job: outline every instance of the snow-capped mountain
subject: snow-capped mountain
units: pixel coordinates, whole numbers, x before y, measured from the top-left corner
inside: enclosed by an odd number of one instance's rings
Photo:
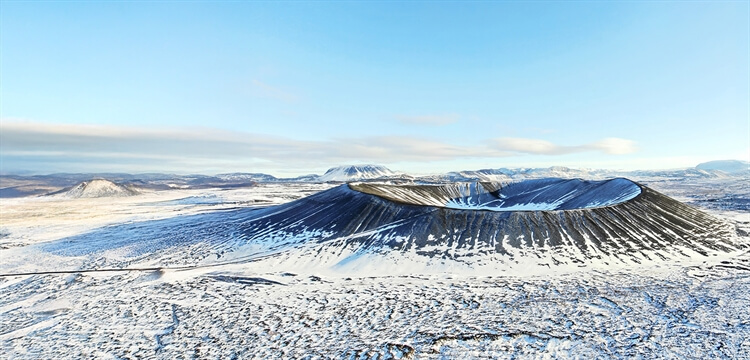
[[[750,173],[750,162],[738,160],[719,160],[717,161],[711,161],[699,164],[696,167],[696,169],[703,170],[716,170],[731,174]]]
[[[308,174],[292,178],[287,178],[279,179],[280,181],[289,182],[318,182],[320,177],[320,175],[314,174]]]
[[[103,179],[95,179],[93,180],[82,182],[71,189],[63,193],[64,197],[77,198],[90,198],[113,197],[133,196],[140,192],[133,187],[119,184]]]
[[[45,194],[57,194],[90,179],[106,179],[122,186],[145,190],[196,189],[249,187],[261,183],[296,183],[343,182],[372,180],[395,184],[414,183],[431,184],[453,182],[498,182],[505,183],[527,179],[554,178],[598,180],[616,177],[624,177],[644,182],[657,180],[682,181],[689,179],[706,179],[741,178],[750,176],[749,162],[737,160],[723,160],[703,163],[695,167],[665,170],[641,170],[627,171],[600,169],[580,169],[557,166],[542,168],[494,168],[458,171],[432,175],[416,176],[394,172],[383,166],[375,165],[365,165],[343,166],[331,168],[323,176],[312,174],[291,178],[282,178],[263,173],[228,173],[212,176],[197,174],[185,175],[150,173],[144,174],[103,173],[34,175],[30,176],[10,175],[0,175],[0,198],[17,197]]]
[[[272,175],[267,174],[263,173],[229,173],[225,174],[219,174],[214,176],[224,181],[242,181],[265,182],[271,182],[279,180]]]
[[[623,174],[627,174],[627,176],[638,179],[651,179],[656,178],[665,180],[667,179],[672,180],[699,179],[712,179],[723,178],[734,175],[718,170],[691,168],[686,169],[664,170],[647,170],[631,171]]]
[[[580,169],[576,169],[565,167],[556,166],[545,168],[507,168],[468,170],[447,173],[442,175],[422,177],[421,180],[433,182],[457,182],[476,181],[505,182],[516,180],[546,178],[561,178],[602,179],[608,177],[622,176],[619,173],[602,170]]]
[[[323,175],[318,178],[319,181],[339,181],[344,182],[388,177],[398,175],[385,167],[378,165],[351,165],[347,166],[342,166],[331,168]]]
[[[479,181],[498,182],[509,181],[513,178],[509,174],[502,171],[507,169],[483,169],[474,171],[470,170],[465,171],[451,172],[435,177],[429,177],[424,180],[432,178],[433,181],[442,182],[440,181],[456,182]]]
[[[626,177],[639,180],[657,178],[677,180],[691,178],[702,178],[711,179],[742,175],[741,166],[732,161],[715,165],[710,165],[692,168],[665,170],[647,170],[625,171],[598,169],[579,169],[557,166],[545,168],[506,168],[470,170],[451,172],[445,174],[419,177],[420,181],[431,183],[477,181],[507,182],[528,179],[553,178],[598,180],[615,177]],[[717,169],[722,166],[725,170]]]

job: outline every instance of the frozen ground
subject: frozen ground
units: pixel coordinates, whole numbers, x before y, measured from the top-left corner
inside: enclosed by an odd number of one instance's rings
[[[0,210],[0,273],[112,267],[148,268],[160,265],[189,266],[182,269],[76,273],[0,277],[0,358],[222,358],[674,358],[750,358],[750,253],[614,270],[588,269],[562,274],[511,276],[500,273],[480,276],[442,274],[369,277],[293,272],[284,269],[249,267],[242,263],[196,268],[188,267],[204,256],[198,238],[206,234],[190,226],[192,219],[203,219],[205,227],[216,229],[258,206],[289,201],[331,186],[277,184],[237,190],[175,190],[114,199],[29,198],[2,200]],[[741,231],[750,232],[749,187],[746,180],[695,180],[679,182],[648,179],[646,185],[737,223]],[[186,225],[168,236],[175,239],[166,259],[150,256],[122,256],[114,247],[93,258],[80,255],[84,251],[72,245],[66,252],[48,245],[72,236],[83,244],[116,231],[121,224],[154,223]]]

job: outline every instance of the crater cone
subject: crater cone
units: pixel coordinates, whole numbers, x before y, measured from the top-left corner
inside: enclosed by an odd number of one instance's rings
[[[350,263],[366,254],[369,258],[407,253],[411,259],[440,259],[457,261],[471,266],[504,264],[511,266],[529,262],[547,265],[571,264],[584,265],[597,260],[620,263],[637,263],[708,254],[712,252],[733,252],[743,247],[734,242],[736,231],[730,224],[627,179],[618,178],[604,181],[586,181],[578,179],[540,179],[507,184],[491,183],[459,183],[440,185],[393,185],[362,183],[344,185],[289,203],[258,211],[243,227],[244,240],[273,250],[304,249],[318,260],[334,266]]]

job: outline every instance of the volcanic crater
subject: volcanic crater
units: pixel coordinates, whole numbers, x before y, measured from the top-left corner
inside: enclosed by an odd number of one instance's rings
[[[366,255],[370,261],[377,255],[408,254],[412,260],[422,258],[452,260],[467,264],[495,264],[516,265],[531,262],[550,266],[563,264],[583,266],[596,260],[629,264],[735,251],[744,247],[734,242],[736,231],[732,225],[623,177],[601,181],[588,181],[577,179],[538,179],[512,183],[455,183],[439,185],[395,185],[372,183],[354,183],[342,185],[296,201],[258,211],[242,226],[242,240],[279,251],[277,256],[284,257],[284,251],[292,248],[306,250],[294,256],[298,261],[308,254],[332,267],[349,264]]]

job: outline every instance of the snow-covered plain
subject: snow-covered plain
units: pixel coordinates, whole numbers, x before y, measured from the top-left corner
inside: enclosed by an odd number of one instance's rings
[[[334,186],[327,184],[305,184],[283,183],[281,184],[263,184],[256,187],[224,190],[220,189],[173,190],[167,191],[149,191],[137,196],[122,197],[72,198],[65,193],[57,195],[0,199],[0,249],[15,247],[77,235],[91,230],[113,225],[179,217],[215,211],[267,206],[291,201]]]
[[[0,277],[0,358],[164,358],[640,358],[750,358],[750,255],[747,251],[613,268],[583,267],[576,271],[531,273],[408,273],[399,275],[327,273],[275,267],[273,262],[253,261],[254,248],[237,249],[226,243],[226,253],[208,249],[204,237],[233,237],[231,225],[255,208],[282,203],[331,187],[325,184],[274,184],[234,190],[172,190],[118,198],[80,199],[53,197],[3,199],[0,205],[0,273],[126,268],[142,270],[81,272]],[[648,186],[737,224],[741,242],[747,243],[750,230],[750,187],[745,179],[669,181],[656,178],[643,180]],[[149,242],[156,238],[171,240],[166,246]]]

